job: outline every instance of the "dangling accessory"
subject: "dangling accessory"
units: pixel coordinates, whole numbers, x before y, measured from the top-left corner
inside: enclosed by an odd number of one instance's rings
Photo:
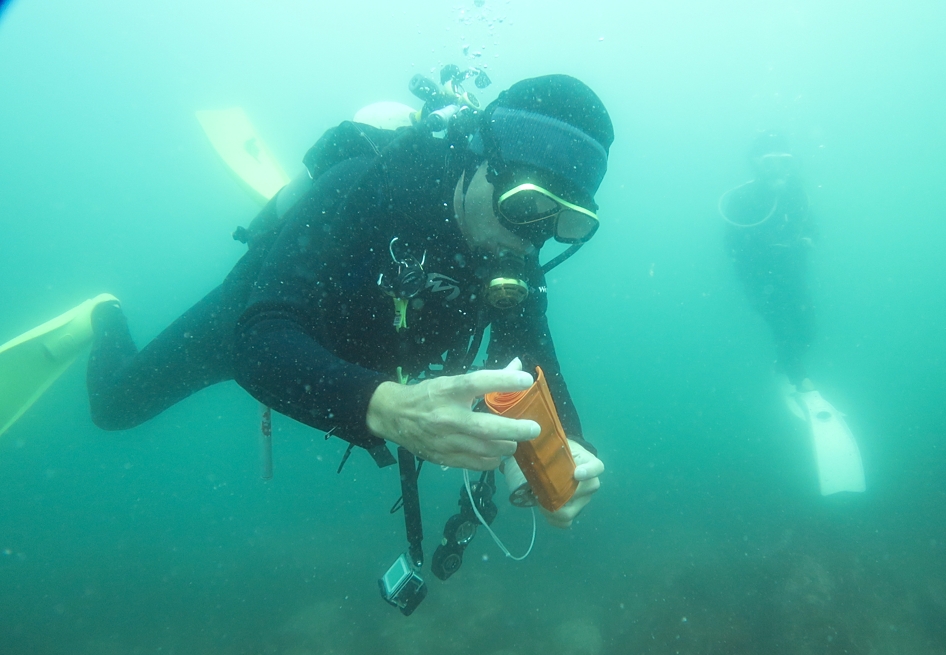
[[[493,500],[495,489],[495,471],[482,472],[480,480],[460,488],[459,506],[460,511],[448,519],[444,528],[443,539],[434,552],[431,564],[432,571],[440,580],[446,580],[459,569],[462,563],[463,552],[472,540],[479,525],[489,525],[496,517],[498,509]]]
[[[398,459],[402,491],[402,496],[390,510],[392,514],[402,508],[404,512],[405,525],[408,541],[408,550],[397,558],[394,563],[378,581],[381,594],[385,601],[399,609],[404,616],[409,616],[426,596],[427,586],[420,574],[424,559],[422,544],[423,534],[417,479],[423,462],[417,463],[413,454],[403,447],[398,447]]]
[[[739,193],[745,191],[751,192],[754,187],[760,183],[756,180],[750,180],[724,193],[718,201],[718,210],[721,217],[729,224],[738,228],[753,228],[764,224],[776,215],[785,216],[792,212],[791,208],[780,207],[784,198],[782,194],[774,193],[770,207],[766,214],[764,205],[758,207],[759,214],[744,221],[740,221],[733,214],[730,207],[730,200],[734,197],[738,197]],[[810,200],[807,194],[803,194],[804,204],[800,211],[807,212],[810,206]]]
[[[756,180],[750,180],[724,193],[720,198],[718,202],[718,210],[720,215],[726,222],[735,227],[740,228],[751,228],[759,226],[767,222],[775,213],[778,206],[778,196],[774,194],[771,206],[768,212],[758,220],[751,220],[744,222],[739,222],[727,214],[728,202],[729,198],[735,193],[754,184]]]
[[[408,328],[407,319],[408,301],[419,293],[426,286],[427,279],[423,266],[426,259],[426,250],[419,261],[414,257],[410,255],[400,259],[395,255],[394,244],[398,241],[398,237],[393,237],[389,244],[389,250],[392,262],[389,266],[389,272],[382,272],[379,276],[377,283],[382,290],[394,300],[394,315],[393,326],[397,331]]]
[[[261,476],[263,480],[271,480],[273,476],[272,437],[272,427],[271,408],[263,404],[260,404],[260,454]]]

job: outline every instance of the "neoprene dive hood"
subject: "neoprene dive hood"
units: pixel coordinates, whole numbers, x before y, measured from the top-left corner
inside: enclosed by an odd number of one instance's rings
[[[613,124],[599,97],[581,81],[567,75],[549,75],[524,80],[514,84],[479,114],[478,128],[470,140],[470,149],[488,162],[487,179],[495,188],[494,206],[501,217],[500,200],[519,184],[528,183],[537,191],[532,197],[547,203],[557,200],[559,206],[542,214],[539,205],[535,205],[536,219],[515,224],[504,221],[503,225],[530,241],[539,249],[550,236],[573,245],[540,269],[547,272],[575,253],[598,227],[594,197],[606,172],[608,152],[613,140]],[[487,299],[495,298],[504,307],[515,306],[528,296],[528,285],[520,278],[503,274],[495,277],[487,287]],[[568,206],[594,218],[594,225],[588,228],[583,238],[560,239],[559,217],[570,211]],[[497,271],[512,265],[511,260],[504,264],[497,261]]]
[[[471,68],[464,71],[453,65],[442,68],[439,83],[417,74],[408,85],[412,93],[426,104],[412,118],[415,126],[447,139],[455,146],[472,154],[469,173],[483,161],[488,162],[487,179],[494,187],[494,210],[504,227],[540,248],[551,236],[572,246],[540,269],[544,273],[574,254],[595,232],[598,226],[594,197],[606,173],[608,153],[614,137],[612,122],[601,100],[587,85],[568,75],[550,75],[522,80],[501,93],[498,98],[481,111],[479,100],[462,85],[471,78],[480,90],[491,83],[483,70]],[[494,272],[483,291],[488,303],[498,308],[513,308],[529,295],[524,257],[503,251],[493,261]],[[514,211],[515,220],[500,206],[505,200]],[[572,217],[572,223],[564,226],[566,217]]]

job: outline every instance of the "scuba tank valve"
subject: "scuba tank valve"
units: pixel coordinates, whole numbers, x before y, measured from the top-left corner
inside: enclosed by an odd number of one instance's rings
[[[475,112],[480,108],[480,103],[474,94],[465,90],[462,83],[473,77],[476,86],[480,89],[486,88],[491,82],[488,76],[481,70],[474,67],[461,71],[456,65],[447,65],[440,70],[440,84],[421,74],[417,74],[410,80],[409,89],[411,93],[424,102],[424,107],[410,117],[415,124],[422,125],[431,133],[449,131],[466,136],[473,132]]]

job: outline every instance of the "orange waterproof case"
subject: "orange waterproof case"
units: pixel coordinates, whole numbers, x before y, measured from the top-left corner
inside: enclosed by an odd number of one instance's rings
[[[541,367],[537,367],[536,381],[530,388],[519,392],[497,392],[486,394],[484,399],[488,407],[493,413],[510,418],[534,420],[541,426],[540,436],[532,440],[518,443],[515,458],[539,504],[551,512],[562,507],[572,496],[579,485],[574,478],[575,464]],[[516,492],[511,499],[516,505]]]

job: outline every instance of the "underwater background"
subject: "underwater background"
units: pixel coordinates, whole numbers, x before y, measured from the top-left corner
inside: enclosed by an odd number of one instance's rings
[[[361,450],[336,474],[345,444],[283,417],[274,416],[274,479],[259,479],[257,403],[232,382],[207,389],[136,429],[112,434],[94,428],[88,416],[83,356],[0,440],[0,655],[474,653],[485,655],[664,653],[697,654],[946,654],[946,200],[946,4],[939,2],[676,0],[654,3],[485,0],[402,2],[13,0],[0,18],[0,343],[101,292],[118,295],[140,347],[221,281],[246,248],[229,237],[258,211],[213,151],[193,113],[241,105],[291,176],[301,171],[301,157],[322,132],[378,100],[418,104],[406,84],[418,72],[433,76],[443,64],[484,66],[493,81],[484,102],[523,77],[566,72],[591,85],[610,111],[617,136],[600,194],[599,235],[549,278],[550,319],[562,367],[591,442],[607,467],[600,491],[569,532],[540,525],[534,552],[521,564],[504,558],[483,530],[467,550],[463,568],[445,583],[426,572],[430,595],[408,619],[382,601],[375,581],[405,547],[402,516],[387,512],[400,493],[396,467],[379,470]],[[809,435],[782,403],[773,374],[774,347],[766,325],[749,307],[725,253],[717,199],[749,177],[746,152],[757,130],[773,127],[789,133],[820,225],[810,273],[819,329],[807,360],[814,383],[846,416],[864,455],[868,492],[820,497]],[[462,475],[429,465],[420,479],[428,563],[446,518],[455,512]],[[495,527],[517,553],[529,543],[530,515],[503,502]]]

